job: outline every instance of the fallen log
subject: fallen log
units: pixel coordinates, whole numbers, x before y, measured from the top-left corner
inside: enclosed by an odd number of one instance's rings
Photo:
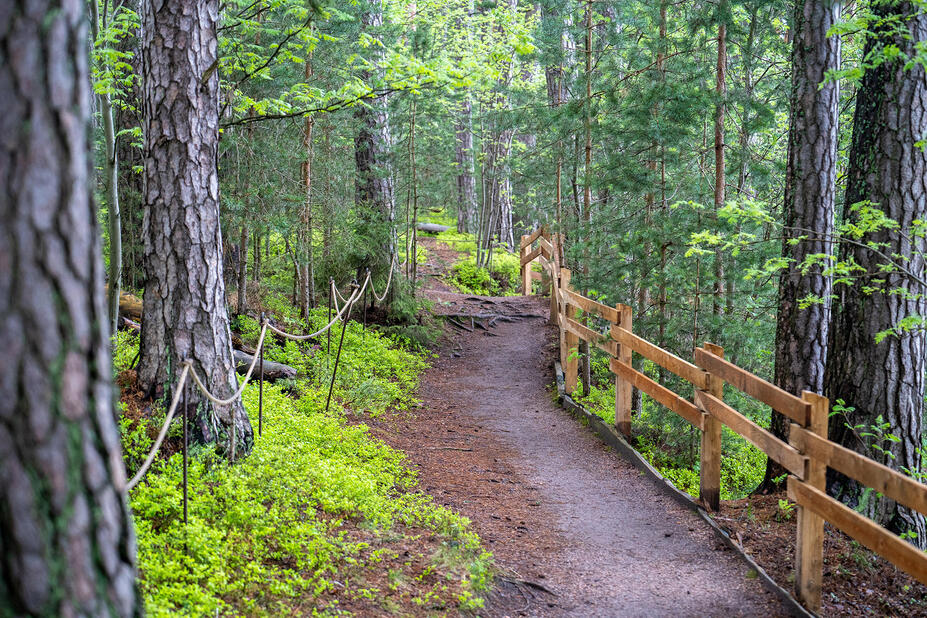
[[[137,322],[125,317],[120,316],[117,324],[118,328],[140,332],[141,325]]]
[[[431,223],[419,222],[415,224],[417,230],[429,233],[441,233],[449,230],[451,228],[448,226]]]
[[[233,349],[240,350],[248,354],[253,355],[256,353],[256,349],[254,347],[246,345],[239,334],[232,332],[231,334],[231,338]]]
[[[121,291],[119,302],[119,315],[130,319],[135,322],[140,322],[142,317],[142,299],[125,291]]]
[[[264,380],[273,381],[284,379],[295,379],[297,375],[297,370],[293,367],[280,363],[269,361],[265,359],[263,364],[264,368]],[[234,357],[236,364],[236,371],[241,374],[245,374],[253,361],[254,356],[240,350],[233,350]],[[256,365],[253,375],[255,379],[259,377],[259,365]]]

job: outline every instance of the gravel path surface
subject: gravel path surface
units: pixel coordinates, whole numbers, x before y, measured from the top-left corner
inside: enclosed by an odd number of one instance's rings
[[[488,330],[454,328],[421,385],[422,408],[412,415],[375,423],[375,429],[382,438],[407,452],[411,463],[419,469],[423,490],[472,519],[474,526],[504,572],[482,616],[786,616],[790,612],[698,516],[674,502],[556,403],[551,393],[554,332],[542,317],[523,317],[513,322],[498,321]],[[485,299],[432,290],[436,313],[463,314],[544,315],[545,299],[516,297]],[[456,320],[469,327],[468,319]]]

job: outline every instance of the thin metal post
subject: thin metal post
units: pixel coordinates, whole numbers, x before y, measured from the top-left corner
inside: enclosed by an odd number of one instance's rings
[[[259,355],[260,376],[259,381],[259,436],[262,436],[262,420],[263,398],[264,366],[264,342],[262,341],[260,346]],[[266,320],[264,312],[261,312],[261,326],[263,331]]]
[[[182,387],[183,441],[183,516],[185,526],[188,522],[188,419],[187,396],[188,386],[185,381]]]
[[[363,322],[362,341],[365,341],[367,325],[367,298],[368,290],[365,286],[363,297]],[[370,279],[370,270],[371,269],[367,268],[367,280],[368,286],[372,285],[372,279]]]
[[[344,338],[348,321],[350,317],[352,307],[349,303],[346,314],[343,320],[343,327],[336,355],[335,363],[332,374],[326,405],[326,413],[328,413],[339,361]],[[356,281],[354,284],[356,288]]]

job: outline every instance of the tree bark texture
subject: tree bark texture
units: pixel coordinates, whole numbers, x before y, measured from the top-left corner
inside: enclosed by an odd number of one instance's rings
[[[145,158],[145,216],[143,227],[146,278],[138,375],[140,388],[155,396],[168,395],[183,362],[189,359],[209,390],[220,397],[227,397],[237,390],[222,265],[217,163],[219,110],[218,106],[217,41],[218,0],[191,3],[180,0],[153,0],[144,4],[142,22]],[[240,401],[226,406],[214,406],[203,399],[197,399],[197,436],[205,441],[230,441],[233,431],[236,439],[235,451],[242,456],[249,451],[253,440],[251,425]]]
[[[355,110],[355,118],[358,124],[358,133],[355,140],[356,180],[355,204],[364,227],[362,233],[372,240],[363,266],[369,267],[374,276],[387,276],[396,247],[395,202],[390,155],[392,143],[387,98],[381,96],[370,100],[366,105],[358,105]],[[374,37],[383,25],[383,11],[382,0],[367,0],[362,7],[360,18],[362,30]],[[369,60],[377,71],[385,60],[382,47],[374,45],[369,48],[372,56]],[[368,83],[377,79],[372,71],[366,70],[361,73],[361,79]]]
[[[303,184],[305,200],[302,214],[300,231],[298,235],[298,265],[297,269],[300,293],[299,304],[301,316],[307,317],[311,308],[315,305],[315,296],[313,242],[312,183],[313,137],[314,119],[313,115],[307,115],[304,120],[303,146],[306,158],[303,167]],[[313,75],[312,51],[310,50],[305,61],[304,78],[307,85],[311,83]]]
[[[875,334],[893,327],[906,317],[927,315],[927,304],[922,297],[927,291],[913,280],[925,274],[924,254],[927,244],[922,237],[911,239],[914,222],[927,216],[927,152],[915,144],[927,134],[927,75],[921,64],[905,71],[903,59],[895,59],[866,70],[857,98],[849,160],[845,219],[854,220],[852,205],[868,201],[898,223],[900,228],[865,234],[863,242],[886,243],[885,254],[897,254],[914,278],[898,273],[879,273],[886,260],[867,248],[845,244],[841,246],[840,259],[854,259],[865,273],[851,285],[838,287],[826,377],[827,393],[832,401],[841,398],[854,410],[831,424],[831,439],[896,469],[920,470],[924,399],[924,374],[927,337],[923,330],[887,338],[877,345]],[[927,15],[911,2],[889,2],[872,5],[878,17],[899,17],[907,36],[877,31],[866,43],[865,53],[879,52],[884,45],[896,45],[903,55],[915,56],[915,45],[927,41]],[[895,531],[915,530],[919,547],[927,546],[925,518],[873,494],[862,511]],[[871,448],[871,439],[859,436],[880,417],[890,425],[888,430],[901,440],[877,445],[892,453],[893,457]],[[863,498],[858,484],[833,475],[829,489],[851,505]],[[904,288],[917,297],[889,292],[896,288]],[[851,428],[860,424],[866,426],[861,431]],[[869,295],[866,286],[878,289]]]
[[[119,294],[122,284],[122,247],[118,176],[119,176],[118,161],[116,157],[116,143],[113,107],[109,91],[98,96],[104,132],[105,152],[105,160],[103,166],[103,173],[107,199],[107,222],[109,238],[109,269],[107,274],[108,284],[107,300],[108,314],[111,331],[115,331],[118,318]],[[91,2],[91,32],[95,46],[100,39],[100,28],[106,31],[108,15],[104,13],[101,21],[98,2]]]
[[[85,4],[35,0],[19,0],[0,4],[0,193],[0,339],[5,347],[0,367],[0,594],[1,612],[12,615],[129,616],[140,612],[135,581],[135,545],[133,528],[124,492],[125,473],[113,408],[108,318],[104,293],[101,239],[92,202],[88,136],[89,107],[88,40]]]
[[[241,225],[238,257],[237,290],[237,302],[236,311],[238,315],[244,315],[247,311],[248,306],[247,301],[247,266],[249,234],[247,224],[243,221]]]
[[[455,151],[457,168],[458,220],[457,229],[460,234],[474,231],[475,223],[477,216],[477,202],[475,178],[475,169],[473,149],[472,107],[468,90],[462,99],[456,125],[456,147]]]
[[[801,265],[807,256],[816,254],[833,255],[831,238],[834,228],[839,89],[834,81],[824,82],[826,72],[840,66],[840,38],[826,34],[839,18],[839,4],[807,0],[796,5],[793,30],[791,105],[784,206],[784,228],[782,254],[789,262],[779,281],[774,380],[777,386],[797,396],[804,390],[824,393],[824,374],[827,355],[832,289],[831,277],[822,272],[829,264],[818,265],[803,273]],[[766,492],[782,485],[772,481],[786,473],[783,467],[769,459],[761,489]],[[772,412],[771,432],[787,441],[789,420],[781,414]],[[824,301],[799,309],[799,302],[810,294]],[[807,237],[796,245],[791,243],[798,237]]]

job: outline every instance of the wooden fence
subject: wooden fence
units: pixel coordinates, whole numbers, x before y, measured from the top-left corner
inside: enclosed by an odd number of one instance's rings
[[[562,247],[559,235],[541,228],[521,239],[521,275],[524,294],[530,294],[533,279],[550,280],[550,322],[559,326],[561,364],[564,369],[566,393],[573,393],[577,384],[577,357],[573,352],[580,339],[608,353],[611,372],[615,375],[615,423],[618,431],[630,438],[632,387],[640,390],[700,430],[700,502],[715,512],[720,507],[721,426],[726,425],[788,470],[788,498],[798,504],[795,561],[795,594],[805,607],[814,612],[820,611],[822,589],[824,524],[825,520],[927,585],[927,554],[826,494],[825,473],[828,466],[911,509],[927,514],[927,486],[827,439],[829,399],[806,390],[799,398],[724,359],[723,349],[708,342],[694,350],[693,363],[678,357],[632,333],[632,308],[621,304],[609,306],[579,294],[570,288],[571,271],[562,265]],[[780,412],[791,420],[789,440],[787,444],[723,401],[726,384]],[[692,402],[632,367],[634,352],[694,385]],[[607,334],[588,328],[578,314],[599,316],[611,324]],[[532,264],[539,261],[544,274],[533,271]]]

